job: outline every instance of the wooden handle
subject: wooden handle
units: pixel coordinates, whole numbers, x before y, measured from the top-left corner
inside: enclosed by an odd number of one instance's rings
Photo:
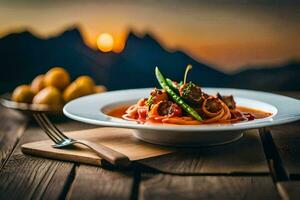
[[[86,140],[78,140],[75,142],[86,146],[93,150],[94,150],[95,153],[105,160],[112,164],[117,166],[121,166],[125,167],[129,165],[130,163],[130,162],[129,158],[125,155],[112,149],[105,146],[101,144],[97,144]]]

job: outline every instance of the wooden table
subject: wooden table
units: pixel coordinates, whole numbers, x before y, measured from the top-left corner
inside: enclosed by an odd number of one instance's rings
[[[0,195],[0,199],[106,199],[143,199],[147,200],[160,199],[286,199],[300,199],[300,122],[261,130],[250,130],[243,138],[236,142],[227,145],[210,148],[184,150],[168,155],[144,160],[134,163],[130,169],[114,169],[111,165],[104,168],[69,162],[65,162],[24,155],[20,149],[20,145],[27,142],[48,139],[41,129],[19,113],[0,107]],[[57,125],[64,130],[77,130],[95,127],[72,121],[65,121]],[[284,93],[297,98],[300,98],[300,93]]]

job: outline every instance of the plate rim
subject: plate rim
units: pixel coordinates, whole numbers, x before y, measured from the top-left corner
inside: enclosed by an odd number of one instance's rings
[[[296,121],[300,119],[300,100],[299,100],[281,95],[272,93],[253,90],[242,89],[228,88],[224,88],[204,87],[203,90],[230,91],[234,91],[242,93],[247,93],[258,94],[264,96],[268,96],[280,98],[293,103],[298,104],[299,108],[294,114],[295,116],[278,119],[277,115],[270,118],[265,118],[261,120],[256,120],[250,124],[249,122],[245,123],[241,122],[236,124],[216,126],[206,125],[153,125],[137,124],[136,122],[132,122],[120,119],[120,122],[112,121],[108,119],[113,117],[110,117],[100,111],[101,107],[98,108],[99,114],[99,119],[94,119],[88,118],[76,115],[69,112],[69,107],[84,100],[89,98],[93,98],[96,96],[104,96],[115,95],[119,93],[123,93],[149,91],[154,88],[141,88],[135,89],[117,90],[99,94],[95,94],[79,98],[72,101],[66,104],[63,109],[63,113],[68,117],[75,120],[96,125],[115,127],[123,128],[140,129],[146,129],[162,131],[177,131],[200,132],[204,131],[207,132],[220,132],[227,131],[246,130],[255,128],[259,128],[283,124]],[[277,106],[268,102],[255,99],[251,98],[247,99],[259,101],[274,106],[278,111],[280,116],[280,111]],[[112,104],[117,102],[111,102]]]

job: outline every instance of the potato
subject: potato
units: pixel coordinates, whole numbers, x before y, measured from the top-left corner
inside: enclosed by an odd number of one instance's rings
[[[56,88],[52,86],[48,86],[43,89],[34,96],[33,101],[34,104],[38,104],[55,105],[60,105],[63,103],[62,98],[60,91]]]
[[[63,98],[65,102],[67,102],[79,97],[95,93],[95,89],[94,91],[95,85],[94,80],[88,76],[80,76],[72,83],[67,87],[63,93]]]
[[[107,90],[105,86],[102,85],[98,85],[94,87],[94,93],[100,93],[108,91]]]
[[[63,98],[65,102],[68,102],[79,97],[84,95],[84,93],[83,93],[81,88],[80,87],[78,83],[74,82],[72,83],[67,87],[63,93]]]
[[[34,94],[30,87],[31,86],[25,85],[21,85],[19,86],[13,91],[12,98],[13,101],[25,103],[31,103],[34,96]]]
[[[44,78],[45,86],[51,86],[55,87],[60,90],[64,90],[70,83],[70,76],[68,72],[64,69],[60,67],[56,67],[51,69],[45,74],[45,80]]]
[[[87,76],[81,76],[79,77],[74,81],[78,84],[82,91],[82,95],[86,95],[94,93],[95,82],[94,81],[91,77]]]
[[[45,87],[44,81],[44,77],[46,77],[42,74],[43,75],[39,75],[34,78],[31,84],[31,90],[36,94],[40,91]]]

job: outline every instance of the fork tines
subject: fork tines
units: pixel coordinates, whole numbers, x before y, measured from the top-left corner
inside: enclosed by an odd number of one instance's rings
[[[69,139],[69,138],[60,131],[48,118],[45,114],[41,113],[36,113],[33,115],[39,125],[50,138],[53,142],[58,143],[64,140]]]

